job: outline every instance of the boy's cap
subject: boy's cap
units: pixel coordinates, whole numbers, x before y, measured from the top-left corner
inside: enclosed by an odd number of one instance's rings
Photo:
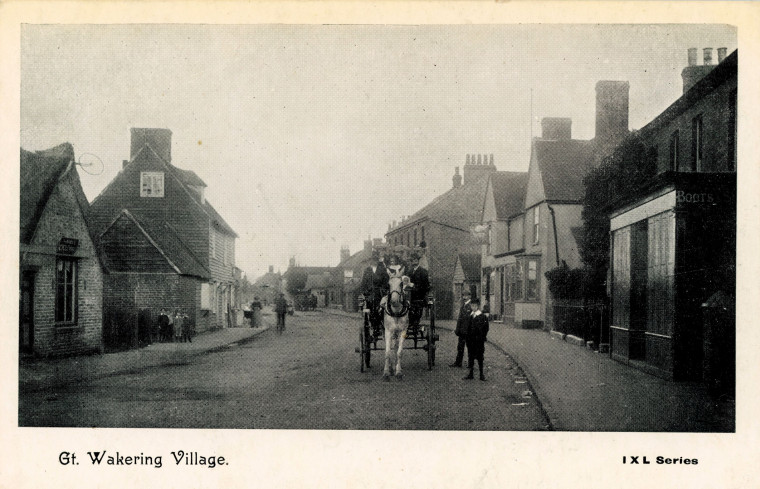
[[[480,299],[477,297],[473,297],[470,302],[472,304],[480,304]]]

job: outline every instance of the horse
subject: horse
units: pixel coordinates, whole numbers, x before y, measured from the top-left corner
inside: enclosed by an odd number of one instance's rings
[[[409,304],[404,293],[404,285],[409,281],[408,277],[403,276],[403,268],[390,275],[388,295],[380,302],[384,312],[385,348],[385,362],[383,376],[383,380],[389,381],[391,373],[391,363],[392,351],[395,351],[396,358],[395,365],[395,375],[397,379],[402,380],[403,376],[401,365],[401,358],[404,340],[406,336],[409,323]]]

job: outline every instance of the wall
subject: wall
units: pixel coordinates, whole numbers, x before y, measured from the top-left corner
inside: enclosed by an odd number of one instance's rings
[[[44,253],[32,253],[22,254],[21,269],[38,268],[35,279],[34,315],[34,353],[42,355],[63,355],[102,351],[102,303],[103,281],[101,269],[81,211],[75,197],[75,188],[79,179],[70,173],[63,178],[52,194],[41,216],[32,244],[40,249],[51,250]],[[82,256],[78,261],[77,294],[77,321],[74,327],[63,328],[55,326],[55,272],[56,262],[55,249],[62,236],[80,240],[75,256]]]
[[[696,116],[701,114],[703,118],[703,127],[704,139],[703,148],[704,154],[702,172],[735,172],[734,160],[735,142],[735,122],[732,128],[731,94],[736,92],[737,85],[735,78],[723,84],[690,107],[654,134],[647,135],[650,144],[657,147],[657,167],[659,172],[668,171],[670,164],[669,157],[670,139],[672,132],[679,129],[679,153],[681,157],[681,162],[687,166],[691,165],[692,153],[692,119]]]

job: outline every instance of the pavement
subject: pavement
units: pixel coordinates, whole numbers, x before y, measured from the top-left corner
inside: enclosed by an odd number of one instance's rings
[[[132,372],[137,373],[145,369],[169,365],[186,363],[194,356],[225,348],[232,344],[245,342],[268,329],[274,320],[274,316],[265,314],[261,326],[256,328],[246,327],[228,328],[201,333],[192,338],[192,342],[178,343],[154,343],[142,348],[119,352],[46,359],[21,359],[19,366],[19,391],[33,391],[51,389],[76,382],[87,381],[119,374]]]
[[[659,378],[612,360],[609,356],[567,342],[541,330],[519,329],[503,323],[492,322],[488,338],[488,343],[510,356],[523,370],[553,429],[562,431],[629,432],[735,432],[735,404],[732,398],[714,398],[704,384],[693,382],[675,382]],[[274,316],[264,314],[262,327],[229,328],[200,334],[190,343],[156,343],[140,349],[114,353],[53,359],[21,360],[19,370],[19,387],[21,391],[49,389],[62,385],[167,365],[186,363],[190,357],[249,340],[269,328]],[[438,349],[439,368],[446,368],[455,355],[454,351],[448,352]],[[435,324],[442,336],[447,329],[453,335],[455,321],[439,320]],[[348,313],[333,309],[323,309],[307,315],[334,314],[359,318],[358,313]],[[498,359],[485,358],[485,365]]]
[[[616,361],[609,356],[565,341],[542,330],[516,328],[505,323],[491,322],[488,343],[510,356],[521,368],[548,417],[553,430],[562,431],[627,432],[735,432],[735,399],[714,397],[704,384],[696,382],[675,382],[659,378]],[[447,352],[439,349],[436,356],[442,369],[455,359],[455,351]],[[436,326],[440,335],[453,333],[456,321],[438,320]],[[326,309],[324,313],[358,315]],[[485,358],[486,367],[491,359]]]

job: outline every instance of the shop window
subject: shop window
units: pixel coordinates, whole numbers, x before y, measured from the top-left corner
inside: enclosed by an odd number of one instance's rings
[[[692,119],[692,163],[691,170],[697,172],[702,171],[703,161],[703,126],[702,115],[700,114]]]
[[[630,249],[630,245],[631,227],[626,227],[613,232],[612,243],[612,324],[619,327],[628,329],[630,326],[630,308],[631,274],[630,266],[631,262]]]
[[[670,211],[649,218],[648,223],[647,291],[647,329],[654,333],[672,337],[673,330],[674,306],[675,222],[675,214]]]
[[[140,197],[164,197],[164,172],[141,172],[141,184]]]
[[[55,319],[56,323],[75,324],[77,320],[76,312],[77,298],[77,262],[73,259],[58,258],[56,264],[56,278]]]

